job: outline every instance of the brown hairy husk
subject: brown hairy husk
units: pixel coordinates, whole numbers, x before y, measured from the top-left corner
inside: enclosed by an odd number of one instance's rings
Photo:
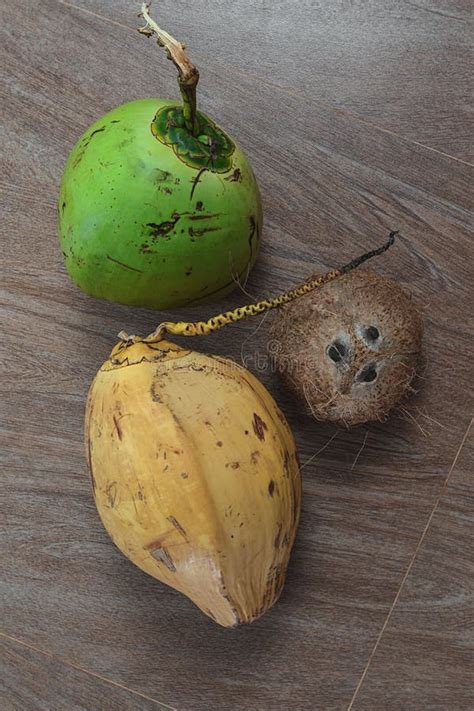
[[[418,308],[398,283],[373,272],[359,270],[354,271],[291,303],[280,308],[274,317],[271,329],[277,369],[288,386],[305,404],[309,413],[319,420],[331,421],[347,427],[375,420],[384,420],[391,409],[399,403],[409,391],[420,361],[422,337],[422,322]]]

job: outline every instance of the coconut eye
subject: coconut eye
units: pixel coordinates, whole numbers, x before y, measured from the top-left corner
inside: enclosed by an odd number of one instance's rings
[[[347,354],[347,349],[345,345],[340,341],[334,341],[334,343],[328,348],[327,353],[330,359],[335,363],[339,363]]]
[[[358,381],[367,383],[374,382],[377,378],[377,372],[376,368],[374,364],[370,364],[366,366],[358,373],[357,378]]]
[[[380,333],[378,329],[374,326],[370,326],[365,329],[365,335],[366,339],[370,342],[374,342],[378,340],[380,336]]]

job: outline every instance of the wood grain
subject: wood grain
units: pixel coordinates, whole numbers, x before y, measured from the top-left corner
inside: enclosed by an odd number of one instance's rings
[[[474,519],[474,487],[472,481],[474,458],[474,427],[471,426],[450,478],[448,487],[435,512],[430,526],[392,616],[353,706],[354,711],[370,708],[383,708],[389,710],[416,708],[422,698],[424,709],[455,709],[459,711],[468,711],[474,707],[474,688],[472,683],[474,588],[474,556],[472,546],[464,544],[472,538]]]
[[[469,0],[418,0],[344,0],[337,2],[322,0],[255,2],[248,0],[199,0],[195,2],[162,0],[153,4],[153,11],[159,22],[187,44],[203,74],[209,66],[221,65],[245,76],[251,75],[268,87],[274,85],[316,107],[325,104],[375,126],[467,161],[473,161],[472,135],[474,128],[472,114],[469,110],[468,89],[474,66],[471,48],[473,23],[472,4]],[[135,4],[125,0],[69,0],[72,4],[112,18],[130,27],[136,26]]]
[[[33,1],[21,21],[13,3],[0,7],[5,84],[1,94],[5,149],[1,159],[3,275],[0,300],[4,325],[0,348],[3,428],[0,432],[4,486],[2,616],[6,632],[68,661],[180,709],[266,710],[346,708],[354,693],[466,430],[472,401],[467,390],[472,352],[468,281],[472,239],[471,169],[465,164],[416,145],[247,76],[244,63],[239,74],[209,60],[202,77],[201,106],[235,136],[251,158],[261,186],[266,217],[262,255],[246,286],[252,295],[274,294],[307,276],[308,272],[338,265],[383,240],[390,228],[402,232],[398,246],[372,266],[401,281],[423,307],[426,327],[426,367],[418,383],[419,393],[386,423],[335,434],[335,428],[309,420],[258,357],[267,354],[267,323],[245,322],[194,343],[197,349],[242,358],[270,389],[287,415],[298,443],[304,474],[303,517],[286,587],[278,605],[257,624],[232,631],[217,628],[179,594],[146,577],[119,554],[102,529],[91,497],[82,448],[82,417],[88,385],[121,328],[146,334],[161,320],[204,316],[248,300],[238,291],[218,305],[164,313],[136,310],[91,300],[69,283],[57,244],[55,200],[62,168],[70,147],[93,120],[120,102],[151,94],[177,96],[171,65],[158,58],[155,46],[125,28],[53,0]],[[196,31],[183,24],[183,38]]]
[[[143,696],[104,681],[95,676],[59,662],[53,658],[30,648],[16,641],[0,635],[0,661],[2,673],[0,677],[0,704],[3,711],[24,711],[29,708],[38,711],[98,711],[110,711],[110,709],[127,709],[127,711],[157,711],[171,708]]]

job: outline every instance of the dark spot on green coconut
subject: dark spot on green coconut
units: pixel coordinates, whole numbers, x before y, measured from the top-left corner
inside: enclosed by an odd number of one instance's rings
[[[242,176],[241,172],[239,168],[236,168],[231,175],[224,179],[227,181],[232,182],[241,182],[242,178]]]
[[[198,212],[199,211],[203,210],[203,203],[202,201],[198,201],[196,204],[195,208]]]
[[[95,130],[88,136],[83,137],[83,141],[78,153],[73,163],[73,168],[77,167],[82,159],[86,149],[92,139],[96,134],[104,131],[107,126],[103,126]]]
[[[202,168],[194,178],[192,178],[191,183],[192,183],[192,187],[190,195],[190,201],[193,197],[193,195],[196,188],[199,183],[200,180],[202,175],[207,169],[208,168]]]
[[[93,136],[97,134],[98,133],[102,132],[105,130],[106,126],[103,126],[99,128],[94,130],[89,136],[87,140],[87,144],[89,143]]]
[[[157,183],[165,182],[168,181],[172,174],[167,171],[162,170],[156,167],[155,172],[155,176],[154,178]]]
[[[109,255],[105,255],[108,260],[117,264],[124,268],[138,273],[142,273],[142,270],[133,267],[113,258]]]
[[[180,215],[174,212],[171,220],[165,221],[161,223],[147,223],[146,227],[150,228],[150,232],[153,239],[157,239],[159,237],[164,237],[168,235],[173,229],[180,218]]]
[[[188,230],[190,237],[201,237],[206,234],[210,232],[218,231],[222,228],[218,227],[211,227],[195,228],[191,226]]]
[[[206,220],[220,217],[220,213],[215,213],[213,214],[205,214],[201,215],[191,214],[189,216],[190,221]]]

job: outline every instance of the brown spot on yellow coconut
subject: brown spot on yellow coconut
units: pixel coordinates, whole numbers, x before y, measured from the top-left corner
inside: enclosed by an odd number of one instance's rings
[[[265,438],[265,432],[268,428],[266,422],[256,413],[254,413],[253,422],[253,429],[258,438],[263,441]]]

